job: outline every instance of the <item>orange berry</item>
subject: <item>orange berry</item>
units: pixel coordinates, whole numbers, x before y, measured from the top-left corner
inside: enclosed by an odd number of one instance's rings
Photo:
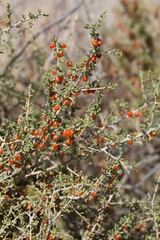
[[[55,43],[50,43],[50,47],[52,50],[55,46]]]
[[[64,55],[63,51],[61,51],[58,53],[58,57],[63,57]]]
[[[119,169],[119,165],[114,165],[113,169],[116,171],[120,170]]]
[[[67,64],[68,67],[72,67],[73,66],[72,61],[68,61]]]
[[[66,48],[68,46],[64,43],[61,43],[60,47],[61,45],[61,48]]]
[[[52,122],[52,124],[56,129],[59,125],[59,123],[57,122]]]
[[[11,165],[15,164],[15,161],[14,160],[10,160],[9,162]]]
[[[92,63],[93,62],[96,62],[97,58],[94,54],[91,58]]]
[[[38,148],[42,148],[40,149],[44,148],[44,143],[40,143],[38,146],[40,147]]]
[[[100,39],[98,39],[98,46],[101,46],[103,43],[104,42]]]
[[[56,76],[55,80],[57,83],[61,83],[63,81],[64,77],[62,76]]]
[[[17,161],[21,161],[22,157],[23,156],[19,153],[18,155],[17,153],[16,159]]]
[[[54,134],[52,137],[53,140],[56,141],[57,141],[59,137],[58,136],[57,134]]]
[[[150,137],[155,137],[156,135],[156,133],[155,132],[151,132],[149,133]]]
[[[112,189],[113,189],[113,184],[109,184],[109,188]]]
[[[132,113],[131,111],[127,113],[128,117],[133,117],[133,111]]]
[[[51,95],[50,97],[50,101],[51,99],[52,101],[56,99],[55,95]]]
[[[97,144],[101,144],[103,142],[103,138],[98,138],[97,140]]]
[[[62,134],[62,137],[69,137],[73,135],[74,131],[73,129],[69,129],[65,130]]]
[[[65,105],[69,105],[70,101],[69,99],[65,99],[64,102]]]
[[[78,196],[82,196],[83,195],[83,191],[79,191],[77,194]]]
[[[5,197],[6,201],[7,200],[10,198],[9,195],[6,194]]]
[[[52,74],[55,75],[57,73],[56,70],[52,70]]]
[[[97,193],[96,192],[92,192],[91,195],[92,197],[96,197],[97,195]]]
[[[15,135],[15,140],[20,140],[21,138],[18,134],[16,137]]]
[[[48,240],[53,240],[55,238],[51,235],[49,235]]]
[[[86,82],[88,81],[88,76],[83,76],[82,79],[85,83]]]
[[[58,144],[54,143],[53,145],[52,143],[52,146],[54,150],[54,151],[58,151],[58,147],[59,149]]]
[[[98,39],[91,39],[91,42],[93,46],[98,46]]]
[[[92,201],[92,197],[90,196],[88,196],[88,201]]]
[[[1,170],[5,167],[3,165],[0,165],[0,170]]]
[[[3,154],[3,150],[1,148],[0,150],[0,154]]]
[[[121,240],[122,239],[121,235],[117,235],[113,238],[116,240]]]
[[[59,105],[55,105],[57,106],[52,107],[52,110],[59,111],[60,110],[60,106]]]
[[[91,117],[94,121],[95,120],[97,116],[96,114],[92,114]]]
[[[69,139],[66,139],[66,144],[68,145],[72,145],[73,140],[71,138],[67,138]]]
[[[131,138],[129,141],[128,139],[128,144],[131,145],[133,145],[134,142]]]

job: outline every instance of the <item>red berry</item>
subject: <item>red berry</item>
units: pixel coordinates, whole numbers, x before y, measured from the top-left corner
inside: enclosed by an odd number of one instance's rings
[[[55,43],[50,43],[50,47],[52,50],[55,46]]]
[[[117,235],[113,238],[116,240],[121,240],[122,239],[121,235]]]
[[[91,58],[92,63],[93,62],[96,62],[97,58],[94,54]]]
[[[64,102],[64,104],[69,105],[70,101],[69,99],[65,99]]]
[[[68,46],[64,43],[61,43],[60,47],[61,45],[61,48],[66,48]]]
[[[129,141],[128,139],[128,144],[131,145],[133,145],[134,142],[131,138]]]
[[[58,57],[63,57],[64,55],[63,51],[61,51],[58,53]]]
[[[156,133],[154,132],[150,132],[149,136],[150,134],[150,137],[155,137],[156,135]]]
[[[54,134],[52,137],[53,140],[56,141],[57,141],[59,137],[58,136],[57,134]]]
[[[88,76],[83,76],[82,79],[85,83],[86,82],[88,81]]]
[[[91,39],[91,42],[93,46],[98,46],[98,40],[96,39]]]
[[[62,76],[56,76],[55,80],[57,83],[61,83],[62,82],[64,77]]]
[[[59,125],[59,123],[55,121],[55,122],[52,123],[52,124],[56,129]]]
[[[38,148],[44,148],[44,143],[40,143],[38,146],[40,147]]]
[[[52,70],[52,74],[55,75],[57,73],[56,70]]]
[[[116,171],[120,170],[119,169],[119,165],[114,165],[113,169]]]
[[[132,113],[131,111],[127,113],[128,117],[133,117],[133,111]]]
[[[58,151],[58,144],[54,143],[53,145],[52,143],[52,146],[54,150],[54,151]]]
[[[92,192],[91,195],[92,197],[96,197],[97,195],[97,193],[96,192]]]
[[[17,153],[16,160],[20,161],[22,157],[23,156],[19,153],[18,155]]]
[[[3,154],[3,150],[1,148],[0,150],[0,154]]]
[[[67,138],[69,139],[66,139],[66,144],[68,145],[72,145],[73,140],[71,138]]]
[[[52,110],[59,111],[60,110],[60,106],[59,105],[55,105],[57,106],[52,107]]]
[[[67,64],[68,67],[72,67],[73,66],[72,61],[68,61]]]
[[[103,43],[101,39],[99,39],[98,42],[98,46],[101,46]]]

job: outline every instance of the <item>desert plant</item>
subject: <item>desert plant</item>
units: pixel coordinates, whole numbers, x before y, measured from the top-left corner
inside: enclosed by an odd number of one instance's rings
[[[153,193],[148,197],[140,199],[125,194],[123,187],[124,177],[129,176],[131,171],[138,165],[127,160],[127,150],[158,138],[159,128],[157,117],[159,110],[159,101],[157,97],[160,83],[157,76],[149,76],[150,90],[147,87],[144,93],[143,74],[141,74],[142,97],[140,103],[133,109],[127,102],[122,99],[115,100],[109,113],[105,116],[104,101],[108,91],[114,91],[118,85],[108,80],[101,82],[101,76],[94,76],[103,55],[120,52],[116,50],[102,50],[103,43],[98,31],[107,13],[103,13],[95,24],[86,24],[85,28],[90,31],[91,41],[89,50],[84,54],[84,58],[74,64],[71,58],[68,62],[65,58],[68,43],[64,43],[53,38],[49,46],[55,62],[50,71],[44,77],[44,81],[46,101],[41,108],[40,114],[36,115],[36,110],[32,104],[32,97],[36,92],[30,84],[22,112],[16,121],[10,120],[4,121],[0,129],[0,209],[0,239],[85,239],[116,239],[159,239],[159,206],[156,198],[158,191],[159,177]],[[82,95],[85,100],[85,105],[82,105],[80,100]]]

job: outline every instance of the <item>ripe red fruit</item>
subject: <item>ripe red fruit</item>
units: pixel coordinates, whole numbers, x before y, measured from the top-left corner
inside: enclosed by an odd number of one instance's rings
[[[63,57],[64,55],[63,51],[61,51],[58,53],[58,57]]]
[[[85,83],[86,82],[88,81],[88,76],[83,76],[82,79]]]
[[[156,133],[155,132],[151,132],[149,133],[150,137],[155,137],[156,135]]]
[[[72,67],[73,66],[72,61],[68,61],[67,64],[68,67]]]
[[[93,62],[96,62],[97,58],[94,54],[91,58],[92,63]]]
[[[52,143],[52,146],[54,150],[54,151],[58,151],[58,147],[59,149],[58,144],[54,143],[53,145]]]
[[[55,133],[52,137],[53,140],[56,141],[58,140],[58,135],[56,134]]]
[[[92,192],[91,195],[92,197],[96,197],[97,195],[97,193],[96,192]]]
[[[56,70],[52,70],[52,74],[55,75],[57,73]]]
[[[69,99],[65,99],[64,102],[64,104],[69,105],[70,101]]]
[[[104,42],[100,39],[98,39],[98,46],[101,46],[103,43]]]
[[[38,146],[40,147],[38,148],[42,148],[40,149],[44,148],[44,143],[40,143]]]
[[[16,160],[21,161],[22,157],[23,156],[19,153],[18,155],[17,153]]]
[[[53,240],[55,238],[51,235],[49,235],[48,240]]]
[[[66,48],[68,46],[64,43],[61,43],[60,47],[61,45],[61,48]]]
[[[72,105],[72,107],[76,107],[76,102],[73,102]]]
[[[0,154],[3,154],[3,150],[1,148],[0,150]]]
[[[113,169],[116,171],[120,170],[119,169],[119,165],[114,165]]]
[[[98,39],[91,39],[91,42],[93,46],[98,46]]]
[[[98,144],[101,144],[103,142],[103,138],[98,138],[97,141]]]
[[[66,144],[68,145],[72,145],[73,140],[71,138],[67,138],[69,139],[66,139]]]
[[[94,121],[95,120],[97,116],[96,114],[92,114],[91,117]]]
[[[50,47],[52,50],[55,46],[55,43],[50,43]]]
[[[60,110],[60,106],[59,105],[55,105],[57,106],[52,107],[52,110],[59,111]]]
[[[53,122],[52,124],[56,129],[59,125],[59,123],[57,122]]]
[[[15,140],[20,140],[21,138],[21,136],[17,135],[16,137],[15,135]]]
[[[128,144],[131,145],[133,145],[134,141],[131,139],[132,140],[128,140]]]
[[[121,240],[122,239],[121,235],[117,235],[113,238],[116,240]]]
[[[74,131],[73,129],[69,129],[65,130],[62,134],[62,137],[69,137],[73,135]]]
[[[55,80],[57,83],[61,83],[63,81],[64,77],[62,76],[56,76]]]
[[[52,101],[56,99],[55,95],[51,95],[53,96],[50,96],[50,100],[52,100]]]
[[[127,113],[128,117],[133,117],[133,111],[132,113],[131,111]]]

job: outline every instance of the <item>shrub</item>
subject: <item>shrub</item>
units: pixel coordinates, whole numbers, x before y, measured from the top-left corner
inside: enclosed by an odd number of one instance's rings
[[[141,163],[131,162],[128,158],[131,147],[136,149],[151,141],[158,142],[159,126],[158,120],[159,104],[159,78],[155,75],[150,75],[148,83],[151,88],[144,91],[144,83],[143,74],[141,74],[141,97],[139,103],[133,107],[121,98],[112,102],[112,108],[108,113],[106,96],[118,88],[118,83],[109,82],[109,79],[101,80],[101,74],[95,75],[102,57],[111,53],[119,54],[119,50],[103,50],[103,42],[98,31],[107,13],[103,13],[94,25],[86,24],[85,28],[90,31],[91,41],[89,50],[84,54],[84,58],[77,62],[65,58],[67,50],[67,43],[61,42],[54,37],[49,46],[55,62],[50,72],[45,75],[44,81],[46,101],[41,108],[41,113],[37,115],[32,102],[32,98],[35,93],[30,84],[22,112],[16,121],[11,120],[3,121],[0,130],[0,186],[1,192],[0,199],[1,203],[0,214],[0,239],[116,239],[159,239],[159,205],[156,199],[158,192],[159,176],[153,191],[148,197],[132,195],[132,188],[128,188],[129,194],[126,190],[125,182],[130,180],[130,173]],[[140,177],[140,182],[146,180]]]

